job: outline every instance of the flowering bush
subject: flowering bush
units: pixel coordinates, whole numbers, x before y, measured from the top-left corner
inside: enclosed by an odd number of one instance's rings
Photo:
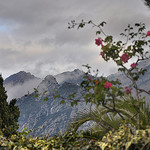
[[[134,28],[129,24],[121,35],[126,38],[125,42],[121,41],[114,41],[112,36],[108,35],[104,32],[102,28],[107,22],[103,22],[97,25],[91,21],[85,23],[82,19],[82,23],[77,23],[74,21],[69,24],[69,28],[74,28],[76,25],[79,28],[83,28],[87,24],[91,24],[99,30],[95,32],[99,37],[95,39],[95,44],[101,48],[100,54],[105,61],[109,61],[111,59],[116,63],[118,67],[118,71],[120,71],[130,80],[130,84],[126,87],[122,87],[121,82],[117,80],[115,81],[110,81],[106,78],[102,76],[97,78],[97,72],[95,77],[91,80],[86,80],[80,85],[84,88],[84,94],[82,94],[86,103],[90,103],[95,105],[98,107],[105,108],[110,114],[110,112],[118,116],[123,120],[129,119],[138,129],[142,128],[142,118],[140,113],[142,113],[140,108],[145,102],[144,97],[140,94],[145,93],[150,95],[150,91],[143,89],[139,88],[137,84],[139,77],[145,75],[146,69],[138,67],[138,63],[147,59],[149,59],[148,52],[146,50],[150,44],[149,35],[150,37],[150,31],[145,32],[145,24],[141,23],[136,23]],[[133,114],[129,114],[126,110],[123,110],[123,103],[126,104],[126,98],[130,99],[131,103],[128,100],[128,104],[131,107],[136,108]],[[134,62],[130,64],[131,68],[127,68],[129,61],[131,62],[134,57]],[[90,73],[90,67],[87,65],[88,70],[86,79],[87,79]],[[132,95],[132,91],[134,91],[133,93]],[[135,104],[132,103],[134,101]]]

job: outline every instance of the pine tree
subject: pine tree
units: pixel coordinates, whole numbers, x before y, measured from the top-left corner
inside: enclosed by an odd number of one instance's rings
[[[11,135],[16,133],[19,126],[18,124],[17,124],[20,113],[18,106],[15,106],[16,102],[16,99],[13,99],[9,104],[7,101],[7,95],[5,89],[3,85],[3,79],[1,75],[0,76],[0,133],[4,133],[2,134],[7,137],[11,136]]]

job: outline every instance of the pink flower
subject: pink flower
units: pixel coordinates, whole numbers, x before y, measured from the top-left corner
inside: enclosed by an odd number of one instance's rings
[[[125,52],[121,57],[121,59],[124,63],[128,62],[129,58],[129,57]]]
[[[105,82],[105,83],[104,87],[108,89],[112,86],[112,84],[108,82]]]
[[[125,87],[126,91],[126,95],[127,94],[131,93],[131,90],[127,87]]]
[[[150,36],[150,31],[147,31],[147,34],[145,35]]]
[[[88,80],[91,80],[91,78],[88,78]]]
[[[101,45],[103,48],[103,44],[101,38],[97,38],[99,39],[95,39],[95,43],[98,47],[99,46]]]
[[[103,52],[101,50],[100,55],[103,56]]]
[[[135,68],[136,67],[136,63],[132,63],[131,66],[131,68]]]

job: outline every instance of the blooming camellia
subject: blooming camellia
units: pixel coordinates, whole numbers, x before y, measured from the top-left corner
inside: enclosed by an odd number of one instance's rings
[[[128,62],[129,58],[129,57],[125,52],[121,57],[121,59],[124,63]]]
[[[150,36],[150,31],[147,31],[147,34],[145,35]]]
[[[104,87],[108,89],[112,86],[112,84],[108,82],[105,82],[105,83]]]
[[[98,47],[99,46],[101,45],[103,48],[103,44],[101,38],[97,38],[99,39],[95,39],[95,43]]]
[[[131,66],[133,68],[137,67],[136,66],[136,63],[132,63]]]
[[[103,52],[101,50],[100,55],[103,56]]]
[[[125,87],[126,91],[127,94],[131,93],[131,90],[127,87]]]

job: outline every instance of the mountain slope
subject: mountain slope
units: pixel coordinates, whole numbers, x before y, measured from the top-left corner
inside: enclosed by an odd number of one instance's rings
[[[20,116],[19,120],[20,130],[21,130],[24,124],[25,124],[28,129],[34,129],[43,126],[43,127],[39,129],[35,132],[32,134],[37,135],[48,135],[48,134],[52,136],[56,134],[58,134],[59,131],[64,132],[70,119],[77,111],[82,110],[84,109],[84,105],[79,105],[75,107],[71,107],[69,101],[64,104],[60,104],[60,99],[54,100],[52,96],[51,97],[51,92],[55,89],[57,89],[58,93],[63,96],[66,97],[73,92],[79,92],[81,88],[77,85],[72,83],[68,83],[66,82],[61,85],[58,84],[56,80],[53,76],[48,76],[39,84],[38,89],[42,93],[44,89],[49,91],[45,95],[41,95],[37,98],[34,98],[35,93],[33,93],[27,96],[21,97],[23,98],[18,99],[17,104],[19,107],[21,113]],[[46,96],[50,97],[48,101],[43,101]]]

